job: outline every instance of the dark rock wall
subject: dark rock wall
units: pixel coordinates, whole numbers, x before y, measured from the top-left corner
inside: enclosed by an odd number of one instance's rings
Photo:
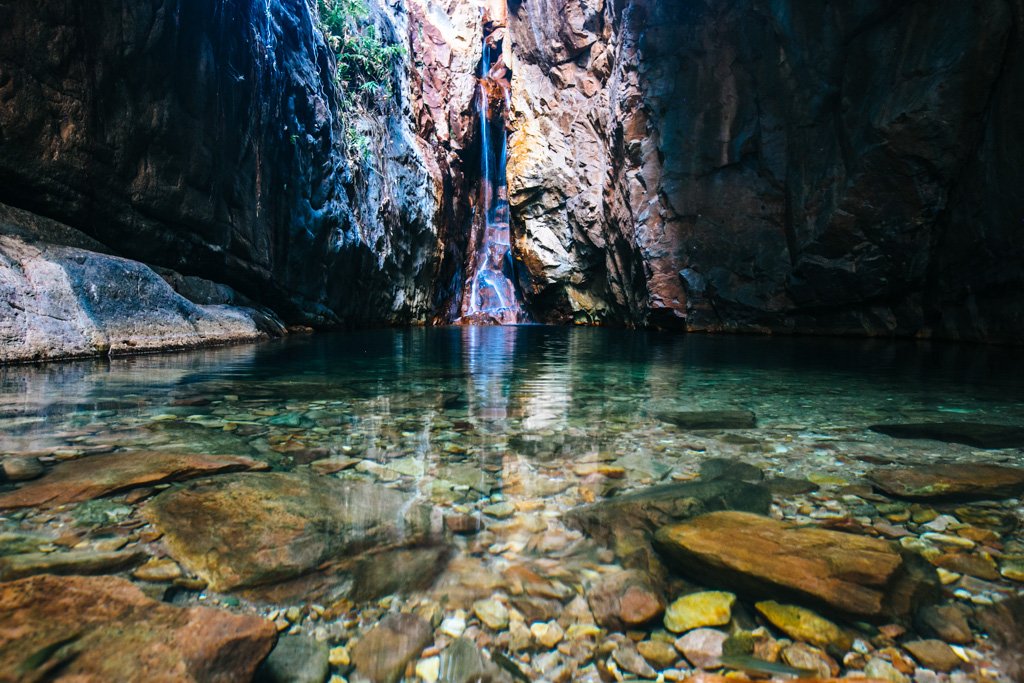
[[[604,143],[596,161],[609,170],[598,184],[578,173],[580,184],[551,202],[551,193],[532,188],[513,201],[518,229],[529,239],[556,204],[572,215],[574,202],[600,192],[600,217],[580,235],[555,235],[562,250],[573,254],[588,244],[607,245],[605,253],[556,276],[534,268],[535,291],[572,290],[580,282],[599,282],[590,305],[573,311],[576,316],[695,329],[930,335],[1005,341],[1019,340],[1024,309],[1024,196],[1020,163],[1024,81],[1021,1],[1015,0],[830,2],[747,0],[733,3],[638,0],[548,0],[515,5],[511,25],[523,62],[554,65],[539,87],[570,93],[544,102],[570,102],[588,73],[600,78],[600,91],[587,98],[600,104],[581,112],[596,122],[593,137]],[[566,121],[538,139],[572,136],[580,108],[544,114],[547,121]],[[559,31],[559,20],[580,15],[592,17],[579,31]],[[524,96],[520,122],[540,116]],[[582,166],[596,156],[584,151],[569,168]],[[525,158],[539,145],[536,139],[518,149]],[[589,32],[585,50],[571,49]]]
[[[0,4],[0,201],[71,224],[130,258],[227,283],[298,323],[399,322],[423,319],[428,313],[436,237],[437,198],[424,156],[400,102],[393,116],[359,124],[373,138],[372,164],[348,163],[339,144],[345,132],[338,113],[333,60],[305,0],[230,0],[208,3],[179,0],[116,1],[84,5],[53,0]],[[383,31],[393,30],[389,15],[379,15]]]

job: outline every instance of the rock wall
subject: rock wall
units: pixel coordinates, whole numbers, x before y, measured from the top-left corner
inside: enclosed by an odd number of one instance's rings
[[[516,117],[510,166],[514,220],[521,236],[520,252],[532,275],[529,290],[544,319],[612,322],[718,330],[898,334],[1019,342],[1024,323],[1021,165],[1013,161],[1023,149],[1019,119],[1024,79],[1021,1],[983,0],[940,4],[921,1],[816,3],[752,0],[731,3],[640,0],[546,0],[510,3]]]
[[[339,115],[334,57],[316,24],[315,10],[303,0],[228,0],[218,3],[113,1],[95,7],[45,0],[0,5],[0,201],[67,223],[128,258],[221,282],[273,308],[291,322],[319,324],[423,321],[430,313],[438,260],[442,173],[425,143],[414,135],[405,73],[398,73],[400,96],[390,116],[344,122]],[[342,147],[350,125],[371,139],[368,160],[347,158]],[[394,10],[377,9],[378,30],[404,41],[406,28]]]
[[[1024,329],[1024,205],[1020,111],[1024,111],[1024,0],[996,0],[809,3],[789,0],[663,2],[659,0],[509,0],[504,59],[513,72],[508,181],[517,256],[528,307],[536,320],[715,330],[917,335],[1018,342]],[[333,59],[308,0],[228,0],[214,4],[118,0],[94,7],[44,0],[0,6],[0,202],[69,224],[120,257],[175,271],[172,284],[195,278],[222,284],[294,322],[320,326],[446,322],[455,318],[479,176],[479,138],[473,105],[484,15],[499,13],[500,0],[417,0],[369,3],[378,32],[408,47],[389,114],[341,117]],[[371,141],[365,159],[346,154],[344,140],[354,130]]]

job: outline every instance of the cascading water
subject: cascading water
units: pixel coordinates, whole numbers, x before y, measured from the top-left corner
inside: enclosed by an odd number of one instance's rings
[[[483,43],[480,75],[476,105],[480,122],[481,174],[479,199],[474,217],[459,322],[473,324],[512,324],[527,320],[516,290],[510,232],[510,218],[506,175],[507,145],[506,122],[510,106],[510,74],[501,53],[504,28],[488,20]]]

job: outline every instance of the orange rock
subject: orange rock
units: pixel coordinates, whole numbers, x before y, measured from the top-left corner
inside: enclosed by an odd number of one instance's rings
[[[889,541],[816,528],[807,528],[748,513],[727,511],[707,514],[686,522],[662,528],[656,535],[656,542],[663,553],[676,561],[675,566],[715,585],[763,596],[779,590],[803,597],[808,601],[849,614],[867,617],[907,614],[919,597],[937,586],[933,568],[908,567],[899,551]]]
[[[185,454],[141,451],[136,452],[96,455],[60,464],[49,474],[8,493],[0,495],[0,509],[11,509],[29,507],[51,507],[98,498],[134,488],[187,479],[210,474],[248,470],[264,470],[268,468],[266,464],[247,457],[222,455]]]
[[[114,577],[61,577],[41,575],[0,585],[0,613],[5,614],[0,626],[0,670],[20,679],[70,681],[77,683],[101,683],[109,681],[128,683],[162,680],[197,680],[223,682],[252,679],[258,665],[268,655],[276,640],[274,625],[263,619],[205,607],[180,608],[149,599],[129,581]]]

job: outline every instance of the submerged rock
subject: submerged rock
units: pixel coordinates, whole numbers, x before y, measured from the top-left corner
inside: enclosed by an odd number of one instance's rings
[[[351,650],[351,658],[358,674],[374,683],[394,683],[402,677],[407,664],[417,657],[430,642],[433,635],[433,630],[428,622],[418,616],[407,613],[395,613],[387,616],[362,637]]]
[[[871,425],[870,430],[896,438],[911,439],[925,439],[964,444],[975,447],[988,449],[1017,448],[1024,447],[1024,427],[972,422],[935,422],[927,423],[887,424]]]
[[[26,484],[11,492],[0,495],[0,510],[28,507],[50,507],[102,497],[134,488],[188,479],[220,472],[232,472],[268,469],[266,464],[248,457],[220,455],[184,454],[153,451],[142,451],[89,456],[60,464],[44,477]]]
[[[429,507],[411,502],[407,496],[398,491],[366,483],[294,473],[248,473],[205,479],[160,494],[147,504],[142,512],[164,535],[164,540],[171,554],[179,563],[208,582],[212,590],[225,591],[279,582],[313,572],[332,560],[358,560],[361,552],[402,544],[412,544],[425,539],[430,531]]]
[[[257,671],[254,683],[323,683],[327,678],[329,670],[329,649],[327,644],[302,635],[282,635],[273,650]]]
[[[807,528],[748,513],[727,511],[707,514],[692,520],[660,529],[655,536],[657,546],[670,560],[672,567],[715,586],[722,586],[759,597],[782,594],[852,615],[875,618],[906,615],[920,599],[935,590],[937,583],[933,569],[910,565],[891,543],[877,539],[817,528]]]
[[[764,474],[761,469],[753,465],[738,460],[727,458],[711,458],[701,461],[699,470],[701,478],[705,480],[726,479],[754,482],[764,480]]]
[[[709,512],[721,510],[740,510],[767,515],[771,502],[771,494],[761,486],[745,482],[721,479],[710,481],[696,481],[659,485],[570,510],[565,516],[566,523],[579,528],[599,542],[612,547],[626,565],[656,574],[662,571],[650,543],[652,530]]]
[[[666,610],[664,620],[665,628],[674,633],[682,633],[699,627],[714,626],[720,626],[728,624],[731,618],[731,609],[737,597],[730,593],[718,591],[705,591],[687,595],[675,600]]]
[[[877,488],[892,496],[911,499],[954,499],[963,500],[985,498],[1005,498],[1018,495],[1024,491],[1024,469],[991,464],[964,463],[927,465],[906,468],[876,469],[867,476]]]
[[[108,552],[86,551],[71,551],[65,552],[15,554],[0,558],[0,580],[11,580],[39,574],[66,575],[91,575],[112,573],[133,567],[141,563],[147,557],[140,551],[118,551]]]
[[[604,578],[587,592],[587,600],[595,621],[602,626],[615,630],[640,626],[660,617],[666,608],[661,593],[644,573],[636,570],[627,570],[616,573]]]
[[[756,427],[756,416],[752,411],[744,410],[717,410],[713,411],[664,411],[657,414],[657,419],[671,424],[682,429],[693,430],[742,429]]]
[[[780,630],[792,638],[810,643],[823,648],[832,646],[842,651],[850,650],[853,638],[845,631],[835,624],[812,611],[798,606],[786,605],[773,601],[762,601],[755,604],[756,609],[770,622]]]
[[[251,679],[258,665],[275,643],[276,631],[271,623],[255,616],[243,616],[205,607],[180,608],[151,600],[127,580],[111,577],[58,577],[43,575],[0,585],[0,613],[5,614],[0,630],[0,670],[24,680],[117,681],[147,683],[160,674],[180,680],[223,682]]]

